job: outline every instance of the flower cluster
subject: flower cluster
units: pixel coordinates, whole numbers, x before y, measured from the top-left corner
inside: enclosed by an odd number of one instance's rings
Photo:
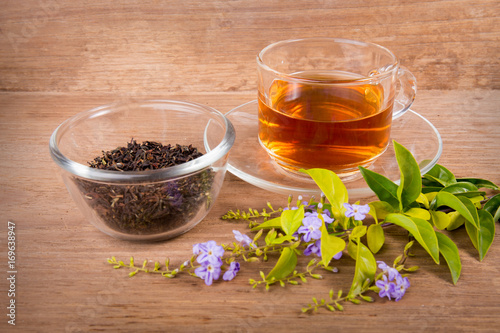
[[[219,279],[223,264],[222,258],[225,252],[223,246],[217,245],[215,241],[208,241],[208,242],[196,244],[193,247],[193,253],[198,256],[196,260],[201,266],[195,269],[194,274],[205,281],[206,285],[211,285],[213,281]],[[229,267],[223,276],[223,280],[229,281],[235,277],[240,268],[239,262],[231,262]]]
[[[317,211],[305,212],[302,226],[298,229],[297,233],[302,235],[302,240],[305,242],[315,241],[307,246],[303,253],[307,256],[314,254],[321,257],[321,233],[320,228],[322,227],[322,218],[327,225],[335,221],[330,215],[330,211],[324,210],[320,215]],[[354,217],[355,220],[363,220],[371,208],[367,205],[361,205],[355,204],[351,205],[345,202],[344,207],[346,208],[345,217]],[[341,251],[332,258],[338,260],[343,256]],[[322,208],[321,202],[318,206],[318,210]],[[313,207],[309,206],[306,208],[310,209]],[[292,210],[297,208],[293,206]]]
[[[298,234],[302,234],[302,240],[305,242],[309,242],[312,240],[317,240],[321,238],[321,233],[320,228],[322,225],[322,221],[319,217],[318,212],[305,212],[304,217],[302,221],[302,226],[297,230]],[[334,219],[330,217],[329,211],[324,211],[326,212],[321,214],[324,221],[328,224],[333,223]]]
[[[316,205],[305,202],[301,202],[302,197],[300,197],[297,205],[303,205],[306,211],[301,225],[294,235],[298,240],[299,236],[302,242],[308,243],[303,253],[306,256],[313,254],[321,258],[321,228],[324,221],[327,226],[332,224],[335,220],[328,209],[323,210],[323,204],[319,203]],[[207,285],[211,285],[213,281],[218,280],[224,268],[223,262],[223,258],[225,251],[223,246],[217,245],[215,241],[210,241],[193,245],[193,253],[197,256],[196,261],[201,265],[195,269],[194,274],[204,280]],[[403,279],[395,269],[391,268],[384,264],[384,268],[388,275],[389,279],[384,275],[383,280],[377,281],[381,289],[380,295],[399,300],[402,296],[409,285],[408,278]],[[370,209],[368,205],[349,204],[345,203],[345,216],[360,221],[365,218]],[[251,238],[237,230],[233,230],[234,237],[243,247],[247,247],[254,250],[258,247]],[[223,276],[223,280],[229,281],[235,277],[240,269],[240,263],[231,260]],[[342,250],[332,258],[338,260],[342,257]],[[299,207],[288,207],[283,210],[297,210]]]
[[[381,298],[386,297],[390,300],[393,299],[398,302],[404,295],[406,291],[410,286],[409,278],[405,277],[402,277],[400,273],[394,268],[389,266],[382,261],[377,261],[378,267],[382,270],[384,274],[381,279],[376,281],[376,286],[380,288],[379,295]]]
[[[314,254],[321,258],[321,232],[322,220],[327,224],[331,224],[334,220],[330,215],[330,211],[326,210],[320,214],[316,211],[309,211],[305,212],[304,217],[302,221],[302,226],[298,228],[297,232],[297,236],[301,234],[302,241],[307,242],[315,241],[307,246],[303,253],[307,256]],[[342,257],[342,252],[340,252],[333,257],[337,260]],[[318,206],[318,210],[322,208],[321,202]]]
[[[221,268],[223,263],[221,258],[224,254],[224,250],[222,246],[217,245],[215,241],[209,241],[205,243],[201,243],[193,245],[193,254],[198,255],[197,262],[202,265],[195,269],[195,275],[205,280],[206,285],[211,285],[213,281],[218,279],[221,272]]]
[[[218,280],[223,269],[223,258],[225,251],[223,247],[219,245],[217,245],[215,241],[209,241],[204,243],[200,243],[193,245],[193,254],[197,255],[196,261],[201,265],[195,269],[194,274],[204,280],[207,285],[211,285],[214,280]],[[240,269],[240,264],[233,260],[223,275],[223,280],[228,281],[234,279]],[[256,247],[251,238],[234,229],[233,232],[236,240],[241,243],[243,247],[256,248]],[[187,266],[188,262],[184,264]]]

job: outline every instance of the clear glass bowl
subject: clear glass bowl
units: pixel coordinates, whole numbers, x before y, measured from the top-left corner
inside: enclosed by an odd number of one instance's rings
[[[147,100],[143,101],[131,101],[98,107],[78,114],[63,122],[53,133],[50,139],[50,154],[62,171],[62,178],[71,196],[89,221],[101,231],[116,238],[127,240],[165,240],[186,232],[198,224],[210,211],[219,193],[226,172],[229,152],[235,140],[235,132],[231,123],[223,114],[212,108],[196,103],[168,100]],[[205,155],[188,162],[163,169],[143,171],[111,171],[91,168],[88,163],[106,151],[126,146],[133,138],[138,143],[153,141],[166,144],[192,145]],[[209,151],[204,148],[208,145],[213,148]]]

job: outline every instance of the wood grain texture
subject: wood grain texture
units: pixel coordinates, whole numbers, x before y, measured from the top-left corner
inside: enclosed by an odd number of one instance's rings
[[[258,51],[271,42],[285,39],[314,36],[342,37],[379,43],[391,49],[416,75],[421,89],[466,89],[472,86],[488,89],[499,89],[499,60],[498,53],[500,4],[496,1],[427,1],[423,2],[399,1],[294,1],[293,5],[285,5],[280,1],[268,1],[264,3],[253,1],[123,1],[101,4],[96,1],[29,0],[21,2],[5,0],[0,17],[0,65],[1,89],[5,91],[110,92],[150,91],[184,93],[207,91],[225,92],[230,91],[246,92],[255,90],[255,57]]]
[[[258,278],[258,271],[272,269],[272,263],[244,265],[235,281],[215,283],[211,288],[190,277],[168,279],[142,274],[129,279],[125,270],[114,270],[105,260],[113,255],[126,261],[132,255],[138,260],[162,261],[167,257],[178,264],[190,257],[192,244],[212,239],[224,243],[232,241],[232,229],[247,232],[247,225],[219,219],[228,209],[264,208],[267,201],[285,206],[287,198],[258,188],[228,173],[216,204],[205,220],[190,232],[170,241],[155,243],[132,243],[109,238],[88,223],[70,198],[48,153],[48,138],[59,123],[77,112],[126,98],[170,98],[197,101],[225,112],[256,97],[256,53],[268,43],[284,39],[311,36],[335,36],[377,42],[392,49],[418,78],[419,91],[413,109],[431,121],[441,133],[444,149],[440,162],[461,177],[474,176],[500,183],[500,143],[499,16],[499,1],[294,1],[285,5],[278,1],[116,1],[103,3],[93,0],[74,2],[58,0],[3,1],[0,18],[0,145],[3,154],[0,160],[0,310],[0,331],[34,332],[141,331],[168,332],[268,332],[354,330],[358,331],[467,332],[496,332],[499,326],[500,244],[497,239],[482,263],[463,229],[449,234],[460,248],[463,267],[458,286],[453,286],[447,266],[435,264],[418,245],[411,263],[422,268],[410,277],[412,285],[404,299],[397,303],[378,299],[374,304],[346,305],[346,312],[333,314],[324,311],[304,316],[299,309],[311,301],[311,297],[326,298],[330,288],[348,290],[355,264],[347,258],[338,262],[339,274],[325,274],[325,278],[292,288],[251,289],[248,278]],[[6,241],[8,220],[16,222],[17,245],[16,328],[7,325]],[[399,228],[389,228],[388,241],[377,258],[391,262],[401,252],[406,236]],[[366,202],[375,198],[360,198]]]

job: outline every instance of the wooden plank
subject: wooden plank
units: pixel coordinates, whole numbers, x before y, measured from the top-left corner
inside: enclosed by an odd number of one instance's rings
[[[0,204],[4,223],[9,220],[16,222],[18,262],[17,298],[18,316],[17,326],[26,331],[38,331],[41,326],[44,331],[141,330],[182,332],[187,331],[282,331],[302,327],[320,331],[332,326],[350,329],[430,331],[451,329],[489,331],[498,324],[499,269],[495,263],[500,259],[499,242],[494,243],[484,262],[479,263],[477,254],[463,229],[450,235],[461,250],[463,269],[458,286],[453,286],[446,265],[436,265],[418,245],[410,264],[421,266],[420,270],[411,276],[412,285],[404,299],[397,303],[382,300],[358,306],[346,304],[346,312],[333,314],[322,311],[314,315],[302,315],[299,309],[311,301],[311,297],[326,297],[330,288],[348,290],[354,267],[352,260],[345,258],[338,263],[339,274],[325,274],[324,280],[312,280],[301,286],[274,287],[268,293],[262,288],[252,289],[248,283],[249,278],[258,279],[258,270],[270,271],[275,258],[264,264],[243,264],[239,276],[231,282],[218,282],[209,288],[200,280],[186,276],[170,279],[142,274],[129,279],[125,270],[114,270],[105,260],[112,255],[126,261],[131,255],[139,262],[145,260],[162,261],[169,256],[175,266],[190,258],[192,244],[213,239],[225,243],[233,241],[232,229],[248,233],[247,224],[220,220],[221,216],[230,209],[264,208],[268,200],[277,206],[286,204],[286,196],[271,193],[244,182],[229,173],[214,208],[203,222],[187,234],[167,242],[153,243],[134,243],[116,240],[101,233],[86,221],[68,195],[47,150],[48,138],[54,128],[67,117],[81,110],[109,102],[111,95],[79,94],[2,93],[0,97],[1,145],[5,158],[0,161],[2,171]],[[414,108],[435,123],[443,136],[444,150],[441,162],[458,175],[484,177],[500,184],[499,172],[493,166],[498,164],[498,134],[494,131],[500,123],[495,111],[500,99],[499,92],[479,91],[422,91]],[[189,94],[192,100],[216,106],[225,111],[253,96],[251,94]],[[390,227],[387,231],[388,243],[377,258],[391,262],[401,251],[407,236],[399,229]],[[0,239],[6,239],[6,227],[1,227]],[[185,99],[186,95],[171,95],[170,98]],[[5,304],[7,297],[4,291],[0,299]],[[5,279],[0,285],[3,291],[7,287]],[[484,117],[475,116],[481,109]],[[364,198],[364,203],[374,198]],[[7,327],[5,320],[0,327]]]
[[[435,264],[420,246],[415,246],[411,264],[422,268],[411,276],[411,288],[399,303],[378,299],[374,304],[346,305],[346,312],[334,314],[324,311],[308,316],[299,310],[314,298],[327,298],[330,288],[349,290],[355,263],[346,256],[336,264],[340,272],[297,286],[252,289],[247,280],[259,278],[259,270],[270,271],[276,257],[265,263],[244,263],[235,281],[217,282],[209,288],[200,280],[187,276],[171,279],[141,274],[129,279],[127,270],[114,270],[105,260],[113,255],[125,261],[132,255],[137,260],[162,261],[169,256],[175,266],[190,258],[193,244],[209,240],[227,243],[233,240],[232,229],[248,233],[247,224],[220,220],[229,209],[264,208],[269,200],[276,206],[286,205],[287,197],[268,192],[227,173],[220,196],[208,216],[190,232],[165,243],[131,243],[110,238],[89,224],[70,198],[49,155],[48,140],[54,128],[71,115],[104,104],[132,98],[168,98],[195,101],[225,112],[256,97],[256,55],[263,47],[278,40],[312,36],[344,37],[379,43],[390,48],[417,77],[419,90],[413,109],[431,121],[441,133],[444,147],[440,162],[460,177],[475,176],[500,184],[499,77],[498,42],[500,38],[499,2],[494,0],[382,1],[293,1],[284,6],[281,1],[128,1],[116,2],[44,0],[4,1],[0,13],[0,170],[0,241],[4,263],[0,279],[1,331],[50,332],[122,331],[195,332],[260,332],[348,330],[367,331],[496,331],[499,325],[500,243],[495,241],[482,263],[463,228],[449,235],[459,246],[463,267],[458,286],[453,286],[447,266]],[[6,249],[7,221],[16,222],[16,328],[7,323],[8,290]],[[399,228],[387,229],[387,243],[376,258],[390,262],[401,252],[408,236]],[[365,203],[375,198],[359,198]]]

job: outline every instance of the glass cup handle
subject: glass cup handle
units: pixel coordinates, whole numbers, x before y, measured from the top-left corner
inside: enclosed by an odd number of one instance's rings
[[[398,70],[398,77],[400,85],[399,88],[399,92],[395,100],[393,110],[393,120],[403,115],[410,107],[415,99],[417,89],[415,76],[405,67],[401,66]]]

